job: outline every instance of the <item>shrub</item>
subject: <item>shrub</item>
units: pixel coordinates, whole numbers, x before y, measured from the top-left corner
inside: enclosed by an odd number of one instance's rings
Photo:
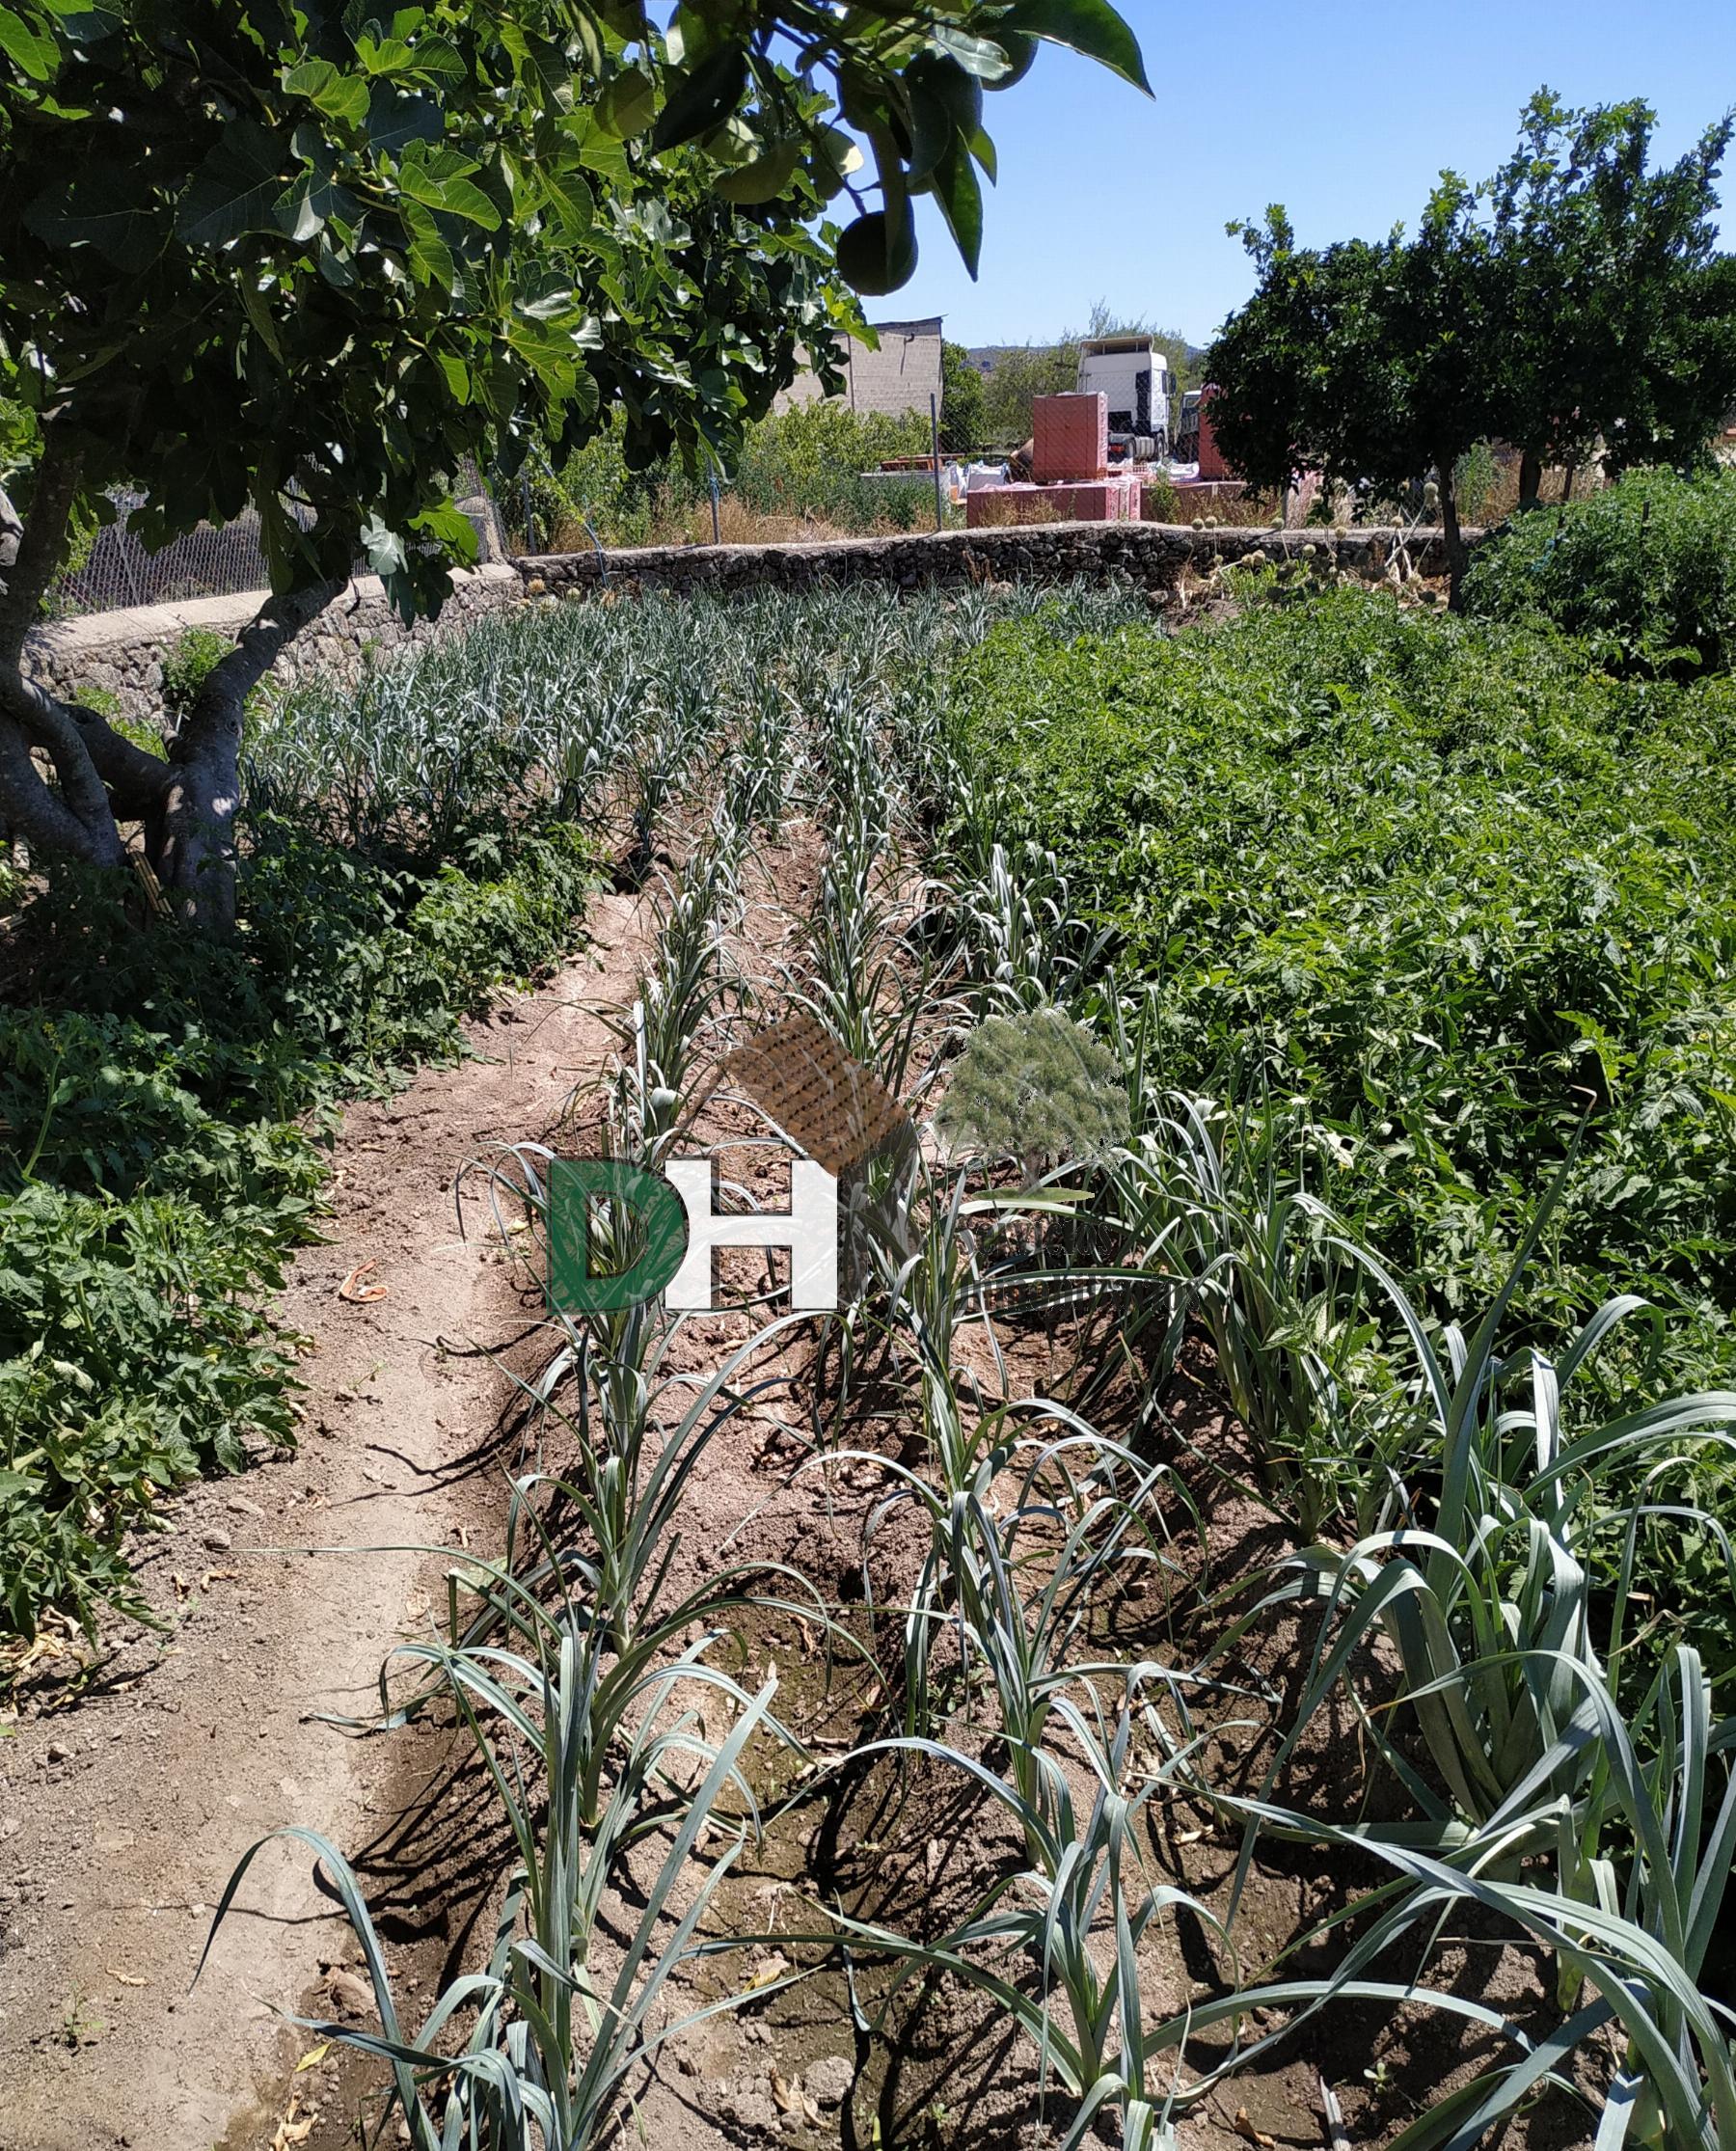
[[[1736,471],[1723,470],[1684,477],[1665,468],[1632,472],[1617,484],[1580,502],[1526,513],[1478,546],[1464,586],[1467,609],[1491,619],[1544,619],[1571,633],[1592,638],[1611,660],[1640,672],[1683,675],[1701,670],[1727,670],[1736,660]]]
[[[928,454],[932,445],[927,415],[897,418],[856,412],[836,398],[801,406],[765,420],[749,435],[734,477],[735,490],[750,507],[764,514],[811,516],[845,529],[865,530],[885,517],[908,529],[920,511],[918,502],[932,503],[932,480],[914,479],[907,486],[865,480],[862,474],[891,456]]]
[[[206,678],[233,646],[230,639],[208,630],[190,628],[183,632],[162,662],[162,705],[169,720],[177,722],[186,717]]]
[[[510,828],[427,877],[401,873],[288,822],[261,827],[243,880],[240,946],[226,948],[164,923],[142,936],[116,895],[74,907],[80,933],[49,941],[32,978],[39,1003],[0,1012],[0,1602],[10,1625],[28,1635],[44,1604],[59,1603],[89,1622],[105,1600],[139,1613],[122,1550],[126,1532],[149,1523],[162,1495],[200,1471],[239,1469],[256,1447],[293,1440],[291,1357],[260,1302],[282,1285],[287,1253],[309,1236],[326,1168],[318,1140],[340,1091],[377,1083],[392,1067],[460,1050],[458,1021],[502,980],[529,972],[565,947],[595,873],[595,845],[571,825]],[[65,916],[64,891],[53,882],[35,903]],[[26,941],[41,930],[28,909],[15,924]]]

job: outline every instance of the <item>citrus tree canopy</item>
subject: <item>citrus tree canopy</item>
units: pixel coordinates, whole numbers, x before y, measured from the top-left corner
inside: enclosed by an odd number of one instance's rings
[[[1256,265],[1256,294],[1227,321],[1207,357],[1214,432],[1233,466],[1257,486],[1279,487],[1311,467],[1337,482],[1392,494],[1434,470],[1455,589],[1465,561],[1453,491],[1453,466],[1479,440],[1503,440],[1523,451],[1522,497],[1533,500],[1544,458],[1581,459],[1600,444],[1612,464],[1703,458],[1713,428],[1736,399],[1736,261],[1717,252],[1717,180],[1733,123],[1723,117],[1673,166],[1649,165],[1655,114],[1640,102],[1571,113],[1545,89],[1526,108],[1518,150],[1496,177],[1477,188],[1444,172],[1413,233],[1303,250],[1281,207],[1239,231]]]

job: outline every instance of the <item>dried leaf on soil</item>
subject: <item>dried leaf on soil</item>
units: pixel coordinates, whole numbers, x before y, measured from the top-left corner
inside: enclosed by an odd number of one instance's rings
[[[338,1288],[338,1297],[354,1304],[371,1304],[382,1300],[389,1296],[390,1288],[380,1283],[362,1283],[366,1276],[377,1268],[377,1259],[369,1259],[354,1266]]]

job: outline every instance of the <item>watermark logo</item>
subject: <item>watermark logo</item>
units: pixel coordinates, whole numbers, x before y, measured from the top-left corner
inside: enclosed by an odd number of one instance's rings
[[[795,1015],[764,1029],[719,1062],[719,1077],[749,1097],[798,1155],[792,1159],[790,1208],[785,1212],[719,1212],[712,1159],[702,1157],[671,1158],[662,1175],[619,1158],[556,1159],[549,1166],[549,1285],[552,1303],[570,1316],[624,1309],[663,1295],[672,1311],[713,1309],[713,1252],[724,1246],[788,1250],[794,1311],[834,1312],[839,1294],[839,1184],[880,1150],[915,1141],[909,1116],[876,1076],[851,1058],[811,1016]]]
[[[783,1248],[790,1254],[792,1307],[802,1312],[835,1312],[838,1287],[838,1180],[813,1159],[793,1160],[789,1212],[718,1212],[714,1201],[714,1165],[708,1157],[672,1159],[663,1177],[620,1159],[553,1160],[549,1169],[551,1294],[556,1306],[572,1314],[623,1309],[664,1293],[667,1307],[684,1312],[713,1308],[713,1252],[722,1247]],[[610,1258],[630,1248],[630,1260],[614,1267]],[[598,1223],[607,1204],[607,1227]]]

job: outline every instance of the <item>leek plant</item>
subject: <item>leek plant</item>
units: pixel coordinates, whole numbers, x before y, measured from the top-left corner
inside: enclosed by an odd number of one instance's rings
[[[1223,1803],[1286,1835],[1372,1853],[1394,1870],[1394,1881],[1353,1909],[1366,1916],[1331,1975],[1263,1983],[1192,2012],[1195,2027],[1262,2009],[1291,2012],[1283,2030],[1265,2033],[1234,2057],[1243,2066],[1324,2006],[1342,2000],[1406,2001],[1452,2010],[1491,2031],[1501,2044],[1478,2075],[1427,2108],[1394,2139],[1393,2151],[1469,2151],[1547,2086],[1584,2098],[1566,2064],[1581,2045],[1616,2040],[1622,2057],[1594,2116],[1598,2151],[1633,2142],[1666,2151],[1733,2151],[1736,2136],[1736,2014],[1704,1988],[1706,1957],[1719,1929],[1736,1850],[1736,1721],[1715,1719],[1711,1686],[1695,1650],[1678,1646],[1632,1718],[1624,1718],[1610,1685],[1590,1667],[1576,1668],[1581,1698],[1556,1739],[1495,1813],[1442,1851],[1389,1829],[1349,1831],[1259,1801]],[[1369,1974],[1420,1931],[1426,1956],[1453,1908],[1474,1906],[1554,1954],[1562,2022],[1534,2042],[1518,2033],[1499,2007],[1427,1987],[1420,1974],[1401,1987]],[[1294,1947],[1317,1946],[1328,1930],[1315,1928]],[[1523,1859],[1553,1843],[1553,1864]]]
[[[1612,1299],[1593,1315],[1559,1361],[1533,1346],[1503,1349],[1497,1341],[1514,1294],[1562,1184],[1560,1177],[1538,1209],[1503,1289],[1469,1341],[1451,1324],[1438,1353],[1416,1308],[1374,1256],[1352,1250],[1385,1292],[1418,1357],[1420,1393],[1406,1471],[1434,1484],[1433,1516],[1362,1538],[1345,1552],[1316,1546],[1293,1564],[1288,1591],[1323,1600],[1324,1615],[1297,1718],[1273,1765],[1274,1774],[1378,1628],[1398,1655],[1402,1684],[1447,1800],[1412,1766],[1375,1713],[1362,1712],[1370,1733],[1437,1835],[1490,1818],[1556,1746],[1587,1685],[1621,1679],[1621,1607],[1601,1644],[1594,1602],[1593,1536],[1625,1506],[1618,1488],[1668,1454],[1731,1444],[1722,1429],[1736,1424],[1736,1395],[1713,1392],[1659,1401],[1581,1433],[1569,1430],[1562,1395],[1601,1343],[1641,1304],[1630,1294]],[[1571,1794],[1589,1760],[1561,1757],[1566,1777],[1555,1789]]]
[[[453,1978],[413,2031],[406,2024],[356,1873],[330,1841],[304,1828],[279,1833],[308,1843],[332,1883],[364,1955],[380,2027],[295,2018],[315,2035],[387,2061],[415,2151],[584,2151],[612,2135],[634,2075],[664,2042],[734,2000],[652,2026],[667,1982],[703,1952],[693,1937],[729,1868],[758,1827],[743,1752],[769,1718],[774,1681],[746,1700],[726,1738],[714,1746],[698,1736],[691,1712],[665,1724],[664,1706],[690,1666],[677,1665],[649,1685],[612,1803],[594,1827],[581,1818],[580,1774],[568,1737],[584,1720],[583,1677],[570,1636],[529,1696],[490,1677],[485,1660],[460,1655],[448,1665],[461,1712],[477,1741],[518,1848],[484,1969]],[[680,1754],[694,1757],[704,1770],[695,1787],[678,1796],[666,1850],[609,1974],[592,1964],[601,1893],[614,1856],[631,1838],[666,1825],[639,1810],[643,1791]],[[212,1938],[228,1914],[263,1838],[237,1865],[215,1914]],[[690,1855],[706,1830],[732,1838],[695,1877]],[[720,1803],[733,1792],[745,1812],[732,1815]]]
[[[1332,1214],[1302,1184],[1301,1160],[1320,1137],[1292,1108],[1268,1100],[1233,1108],[1179,1094],[1152,1128],[1136,1136],[1109,1169],[1109,1214],[1141,1267],[1159,1260],[1207,1331],[1229,1403],[1250,1437],[1264,1490],[1294,1513],[1305,1538],[1313,1539],[1343,1510],[1369,1528],[1404,1505],[1375,1323],[1364,1304],[1355,1256],[1331,1233]]]
[[[1036,1804],[980,1760],[928,1739],[890,1740],[857,1752],[919,1754],[964,1774],[1017,1822],[1033,1858],[988,1891],[968,1917],[936,1942],[921,1944],[837,1912],[831,1919],[848,1941],[884,1951],[904,1961],[880,2016],[910,1978],[942,1971],[986,1994],[1036,2044],[1042,2085],[1054,2076],[1077,2105],[1061,2139],[1061,2151],[1076,2151],[1106,2109],[1116,2110],[1126,2151],[1175,2151],[1175,2115],[1192,2093],[1180,2083],[1180,2050],[1167,2077],[1152,2065],[1160,2049],[1146,2033],[1140,1949],[1159,1918],[1184,1908],[1215,1938],[1234,1966],[1231,1939],[1207,1907],[1174,1886],[1153,1883],[1144,1873],[1138,1833],[1148,1802],[1193,1755],[1197,1739],[1181,1741],[1155,1772],[1138,1773],[1128,1759],[1140,1691],[1168,1677],[1156,1667],[1135,1666],[1126,1672],[1126,1700],[1109,1733],[1067,1696],[1055,1699],[1054,1721],[1091,1783],[1090,1805],[1081,1807],[1056,1756],[1042,1750],[1032,1759],[1043,1796]]]

